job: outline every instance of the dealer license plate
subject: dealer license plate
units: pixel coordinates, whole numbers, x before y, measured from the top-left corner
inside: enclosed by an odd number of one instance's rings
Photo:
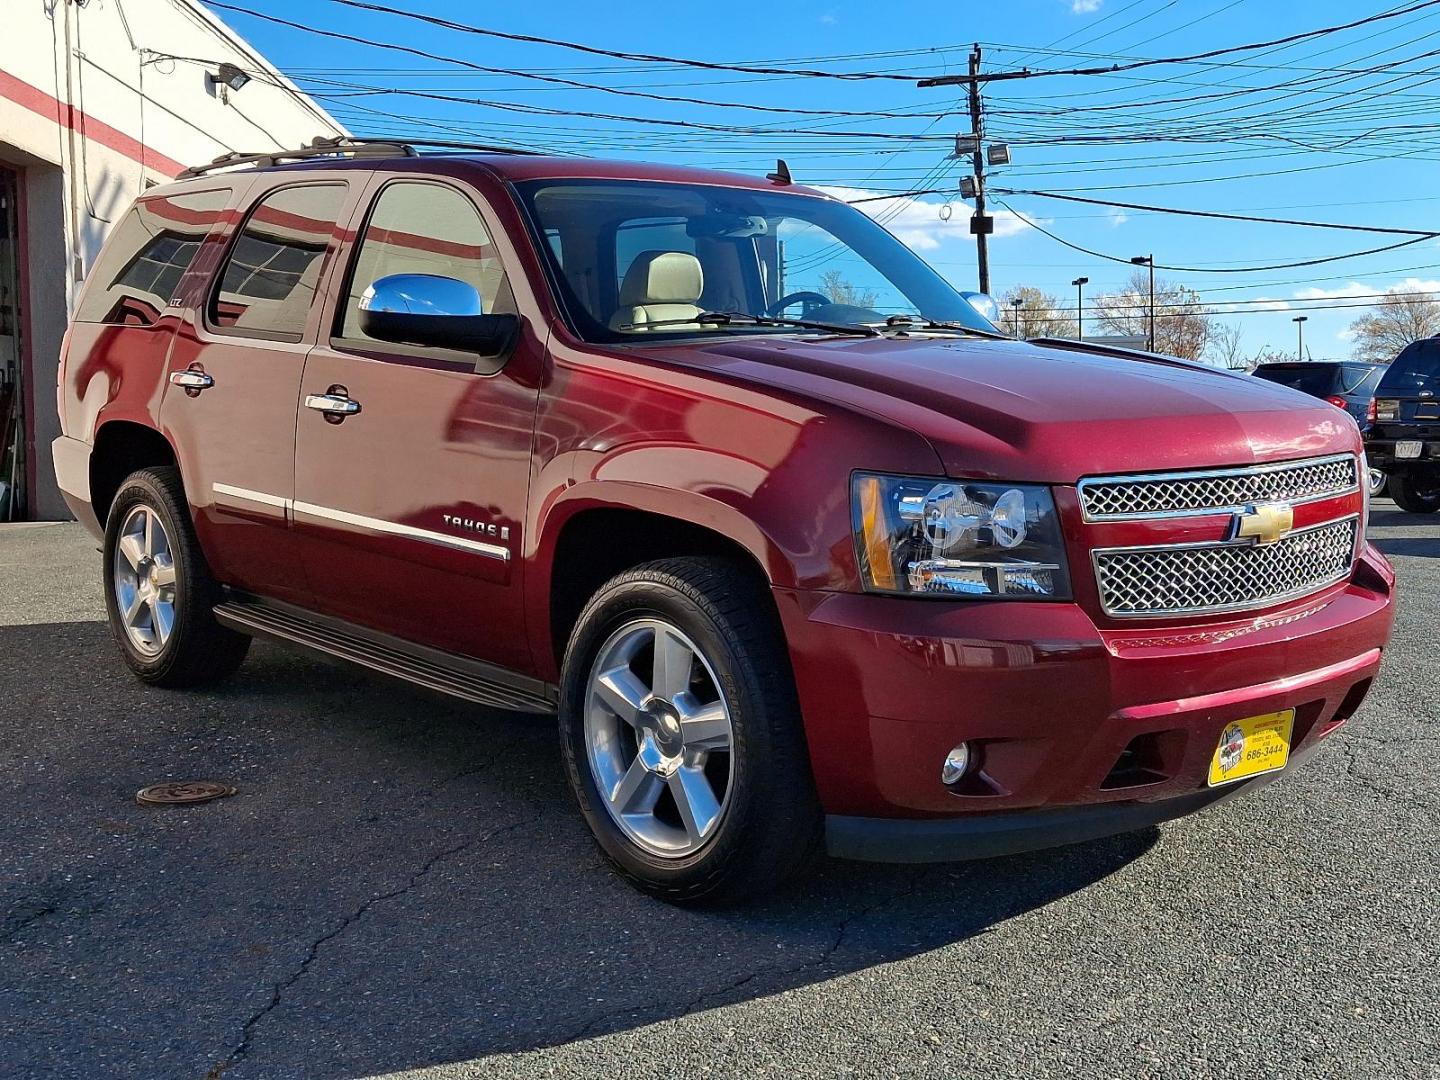
[[[1395,456],[1400,459],[1415,459],[1421,456],[1423,444],[1420,440],[1402,440],[1395,443]]]
[[[1283,769],[1288,762],[1295,713],[1292,709],[1233,721],[1225,727],[1211,761],[1208,782],[1211,788],[1246,778]]]

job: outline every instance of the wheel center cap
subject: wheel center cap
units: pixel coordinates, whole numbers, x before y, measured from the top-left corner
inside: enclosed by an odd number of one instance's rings
[[[679,753],[683,744],[683,740],[679,718],[673,707],[667,702],[655,699],[644,708],[643,726],[651,735],[659,749],[668,756],[673,756]]]

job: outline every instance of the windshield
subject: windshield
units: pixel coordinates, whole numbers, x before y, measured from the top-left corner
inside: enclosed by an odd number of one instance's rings
[[[824,329],[756,324],[739,319],[695,321],[705,312],[845,325],[883,326],[891,317],[950,323],[993,335],[995,328],[974,310],[964,297],[899,241],[857,209],[832,199],[794,193],[660,182],[597,180],[542,180],[515,185],[543,241],[540,246],[573,327],[587,341],[612,342],[717,334],[825,333]]]
[[[1427,391],[1440,396],[1440,339],[1432,338],[1414,342],[1405,348],[1391,364],[1377,390],[1378,396],[1406,397],[1417,396]]]

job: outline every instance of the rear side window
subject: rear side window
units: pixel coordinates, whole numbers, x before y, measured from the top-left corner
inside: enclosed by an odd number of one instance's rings
[[[141,325],[154,324],[176,295],[179,283],[198,252],[199,247],[231,197],[228,188],[140,199],[115,229],[90,274],[74,318],[78,322]]]
[[[274,191],[258,204],[233,245],[208,311],[212,327],[282,340],[301,340],[324,264],[324,256],[346,198],[346,186],[335,184],[292,187]]]
[[[1440,337],[1417,341],[1406,347],[1392,363],[1381,381],[1378,391],[1378,395],[1399,397],[1416,396],[1426,391],[1440,396]]]
[[[379,279],[398,274],[420,274],[447,277],[472,285],[479,293],[485,314],[515,313],[513,294],[488,232],[474,205],[458,190],[433,183],[397,181],[381,189],[358,249],[340,329],[341,338],[358,341],[368,340],[360,326],[359,302],[370,285]],[[397,348],[387,342],[386,350]]]

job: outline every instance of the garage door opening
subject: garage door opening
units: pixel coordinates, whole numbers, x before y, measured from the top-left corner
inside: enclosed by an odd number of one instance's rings
[[[24,400],[19,277],[20,262],[18,209],[19,195],[18,174],[0,166],[0,521],[22,520],[26,510],[25,419],[22,408]]]

